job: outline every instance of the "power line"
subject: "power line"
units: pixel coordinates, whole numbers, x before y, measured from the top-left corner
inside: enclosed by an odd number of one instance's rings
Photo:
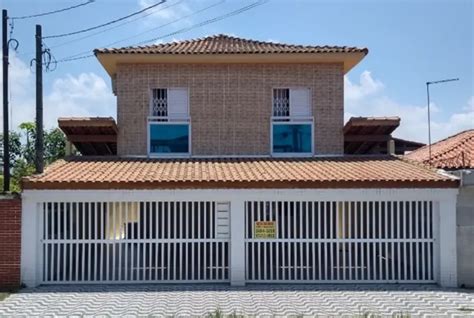
[[[132,44],[132,46],[156,41],[157,40],[171,36],[190,31],[193,29],[200,27],[217,22],[222,20],[242,13],[268,2],[268,0],[259,0],[259,1],[222,15],[211,19],[206,20],[188,27],[163,35],[162,36]],[[85,53],[83,52],[67,57],[66,57],[57,61],[58,63],[62,62],[66,62],[84,59],[89,58],[95,56],[94,54],[90,54],[81,56],[77,56]]]
[[[62,12],[70,10],[83,6],[93,3],[96,0],[88,0],[88,1],[72,6],[61,9],[56,10],[42,13],[24,16],[12,17],[9,18],[13,20],[17,20],[33,18],[44,16],[45,16]]]
[[[143,9],[132,13],[128,15],[108,22],[92,27],[72,32],[54,35],[48,36],[43,37],[43,39],[64,37],[73,35],[87,32],[100,28],[119,22],[126,19],[144,12],[164,3],[167,0],[162,0],[159,2],[154,4]]]
[[[195,28],[198,28],[210,24],[217,22],[222,20],[242,13],[252,9],[261,5],[269,0],[261,0],[252,4],[233,11],[228,13],[199,23],[186,28],[181,29],[177,31],[167,34],[163,36],[157,37],[136,43],[135,45],[139,45],[151,42],[154,42],[160,39],[171,36],[189,31]]]
[[[206,11],[223,3],[226,0],[220,0],[220,1],[184,16],[169,22],[161,25],[136,34],[107,44],[103,45],[103,47],[109,47],[118,43],[126,41],[130,39],[132,39],[142,35],[162,28],[180,21],[200,13]],[[76,60],[72,58],[74,58],[78,56],[85,55],[95,56],[93,54],[89,54],[91,50],[87,50],[65,57],[67,58],[61,59],[63,60],[67,59],[68,60]]]
[[[136,21],[147,17],[158,12],[162,11],[175,6],[183,2],[183,0],[180,0],[166,7],[158,9],[159,10],[152,11],[146,14],[136,18],[105,29],[85,36],[68,41],[64,42],[51,46],[50,45],[50,49],[64,46],[65,45],[80,41],[94,36],[100,34],[104,33],[111,30],[115,29],[124,25],[129,24]]]

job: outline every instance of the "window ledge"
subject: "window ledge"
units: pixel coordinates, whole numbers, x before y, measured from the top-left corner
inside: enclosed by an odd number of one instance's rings
[[[148,154],[147,158],[154,159],[175,159],[173,158],[180,159],[192,158],[191,154],[183,154],[172,153],[168,154]]]
[[[273,153],[272,152],[271,157],[276,158],[310,158],[314,156],[314,154],[312,153]]]

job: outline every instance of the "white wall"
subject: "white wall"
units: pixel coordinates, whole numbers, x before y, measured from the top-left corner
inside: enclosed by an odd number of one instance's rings
[[[244,202],[250,200],[260,201],[264,200],[315,201],[324,200],[343,201],[395,201],[427,200],[435,202],[437,209],[435,213],[435,231],[438,235],[437,246],[435,250],[435,275],[440,285],[453,287],[457,285],[456,242],[456,201],[457,189],[281,189],[275,190],[263,189],[207,189],[205,190],[27,190],[23,192],[22,247],[22,281],[28,286],[34,286],[40,284],[40,273],[41,259],[39,251],[39,226],[41,222],[37,203],[51,201],[57,202],[80,201],[114,201],[118,202],[133,201],[149,201],[172,200],[176,201],[203,200],[226,202],[231,202],[230,224],[231,232],[230,260],[231,272],[231,285],[245,285],[244,206]]]

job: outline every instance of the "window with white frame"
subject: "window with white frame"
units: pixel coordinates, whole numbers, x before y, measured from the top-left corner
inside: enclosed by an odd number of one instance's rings
[[[190,152],[190,128],[189,105],[189,96],[187,88],[155,88],[151,90],[150,107],[150,115],[148,118],[148,151],[150,155],[166,156],[181,155],[188,155]]]
[[[271,136],[272,140],[271,145],[271,150],[273,155],[312,155],[314,151],[313,140],[313,122],[310,92],[309,88],[276,88],[273,89],[272,130]]]

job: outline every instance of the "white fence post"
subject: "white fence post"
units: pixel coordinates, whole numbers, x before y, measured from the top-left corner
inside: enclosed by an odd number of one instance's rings
[[[245,266],[246,262],[245,257],[245,242],[244,238],[245,234],[245,219],[244,215],[245,211],[245,202],[242,200],[237,200],[235,199],[231,201],[230,216],[231,231],[230,254],[230,278],[232,286],[244,286],[246,281],[245,272]]]
[[[450,197],[439,201],[439,263],[439,272],[438,283],[444,287],[457,287],[457,268],[456,245],[456,194],[454,194]]]
[[[21,282],[30,288],[39,285],[41,278],[37,276],[41,273],[38,269],[39,256],[40,252],[38,249],[39,237],[38,233],[39,215],[36,202],[23,197],[22,200],[21,241]]]

